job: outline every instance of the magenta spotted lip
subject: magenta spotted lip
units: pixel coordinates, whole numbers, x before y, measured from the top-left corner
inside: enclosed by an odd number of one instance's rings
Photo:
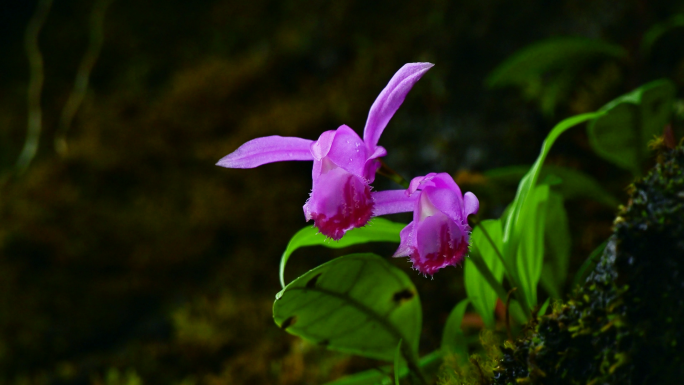
[[[334,240],[341,239],[345,232],[351,229],[364,226],[371,218],[374,204],[369,185],[363,179],[340,168],[336,168],[320,176],[316,182],[324,186],[313,190],[311,197],[304,206],[306,220],[312,220],[321,233]]]
[[[480,203],[473,193],[467,192],[464,196],[451,176],[446,173],[432,173],[422,177],[413,178],[408,190],[398,190],[376,193],[376,205],[381,197],[386,197],[379,206],[384,207],[383,214],[405,211],[413,211],[413,220],[400,232],[400,246],[392,257],[409,257],[415,269],[426,275],[432,275],[438,270],[447,266],[454,266],[462,262],[468,250],[470,230],[467,220],[468,215],[477,213]],[[391,196],[391,204],[394,209],[386,209]],[[398,192],[405,194],[403,198]],[[406,210],[410,205],[412,210]]]

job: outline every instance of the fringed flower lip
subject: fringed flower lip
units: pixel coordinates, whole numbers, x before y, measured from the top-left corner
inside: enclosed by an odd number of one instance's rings
[[[312,220],[321,233],[337,241],[350,229],[364,226],[374,213],[375,200],[370,187],[380,166],[379,158],[387,154],[386,150],[378,144],[379,138],[389,121],[398,109],[413,86],[434,64],[428,63],[408,63],[399,69],[379,95],[371,107],[364,130],[363,139],[350,127],[343,125],[335,130],[323,132],[316,141],[295,137],[268,136],[251,140],[220,160],[216,165],[228,168],[253,168],[264,164],[283,161],[313,161],[312,179],[313,183],[311,194],[303,208],[306,220]]]
[[[413,211],[413,220],[400,232],[400,245],[393,257],[409,257],[415,269],[424,274],[430,275],[447,266],[454,266],[462,262],[468,250],[470,233],[471,229],[466,219],[470,215],[478,212],[479,202],[474,193],[468,192],[463,196],[459,187],[448,173],[432,173],[422,177],[413,178],[408,190],[393,190],[374,193],[376,208],[374,215],[381,215],[400,212]]]

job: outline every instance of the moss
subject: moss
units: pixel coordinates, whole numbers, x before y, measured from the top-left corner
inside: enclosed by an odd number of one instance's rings
[[[484,350],[483,354],[472,354],[466,364],[459,363],[459,357],[455,356],[446,356],[444,363],[444,369],[440,374],[439,385],[464,385],[479,384],[491,382],[494,377],[494,371],[502,357],[501,349],[499,348],[500,340],[491,330],[484,330],[480,335],[480,342]]]
[[[569,301],[555,305],[552,314],[544,317],[516,342],[502,346],[503,356],[494,372],[492,384],[669,384],[680,383],[684,370],[684,351],[680,348],[684,340],[684,330],[680,327],[684,322],[684,147],[675,149],[663,152],[660,161],[648,175],[630,187],[631,197],[627,206],[622,208],[615,221],[614,232],[599,263],[583,285],[574,292]]]

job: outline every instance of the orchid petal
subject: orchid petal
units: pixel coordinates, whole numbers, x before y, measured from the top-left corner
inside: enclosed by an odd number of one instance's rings
[[[370,159],[365,162],[363,173],[363,177],[369,182],[367,183],[372,183],[375,179],[376,172],[380,169],[382,165],[380,161],[376,159]]]
[[[437,174],[433,173],[430,173],[423,177],[416,177],[411,180],[409,187],[407,190],[407,194],[413,195],[419,188],[423,188],[422,184],[431,180]]]
[[[444,214],[438,214],[429,217],[417,225],[415,229],[416,252],[410,256],[414,264],[414,268],[425,274],[433,274],[440,269],[449,266],[453,266],[463,261],[465,255],[468,249],[468,237],[466,232],[456,223],[451,220]]]
[[[423,220],[440,212],[432,203],[426,193],[423,190],[419,195],[419,203],[414,211],[414,221],[419,222],[423,221]]]
[[[283,161],[309,161],[314,159],[310,150],[310,146],[314,141],[296,137],[283,137],[275,135],[273,136],[263,137],[251,140],[245,143],[236,150],[218,161],[217,165],[228,168],[253,168],[264,164]]]
[[[414,253],[415,247],[415,241],[414,222],[410,222],[405,228],[401,230],[400,235],[400,244],[398,248],[392,257],[396,258],[409,256]]]
[[[324,132],[319,136],[318,140],[310,144],[310,149],[311,153],[316,161],[322,160],[329,152],[336,134],[336,130],[330,130]]]
[[[376,159],[387,155],[387,152],[385,148],[381,146],[377,146],[374,151],[372,155],[366,160],[364,167],[363,175],[366,180],[370,183],[374,182],[376,172],[381,166],[380,161]]]
[[[335,132],[335,136],[325,157],[331,161],[336,165],[357,176],[363,177],[367,156],[367,151],[364,143],[355,131],[346,125],[341,125]]]
[[[375,149],[380,137],[388,122],[398,109],[413,86],[434,64],[428,63],[408,63],[398,70],[377,98],[371,107],[364,131],[364,141],[371,152]]]
[[[431,186],[423,187],[423,193],[429,200],[435,208],[446,215],[452,220],[458,223],[463,223],[466,219],[464,212],[464,202],[460,189],[449,174],[445,173],[440,173],[431,179]]]
[[[466,217],[472,214],[476,214],[478,212],[479,208],[479,201],[475,195],[471,192],[466,192],[464,196],[464,209],[465,215]]]
[[[320,175],[314,182],[311,196],[303,208],[307,221],[313,219],[320,232],[332,239],[338,240],[350,229],[364,226],[371,217],[373,210],[373,200],[371,195],[370,188],[362,178],[348,172],[342,168],[337,167]]]
[[[417,200],[417,196],[408,197],[405,193],[405,190],[389,190],[385,191],[382,191],[371,193],[374,200],[374,207],[373,216],[377,216],[397,213],[414,211]]]
[[[376,146],[372,154],[368,159],[375,159],[381,157],[383,157],[387,155],[387,152],[385,148],[381,146]]]

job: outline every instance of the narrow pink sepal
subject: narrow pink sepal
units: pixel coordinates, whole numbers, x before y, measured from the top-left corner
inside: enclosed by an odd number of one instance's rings
[[[311,153],[310,146],[314,141],[296,137],[283,137],[275,135],[266,137],[256,138],[245,143],[236,150],[218,161],[216,165],[228,168],[253,168],[268,163],[284,161],[309,161],[314,159]]]
[[[399,69],[376,99],[371,107],[364,131],[364,141],[368,147],[369,151],[373,152],[386,125],[398,109],[413,86],[434,64],[430,63],[408,63]]]
[[[387,190],[385,191],[374,192],[371,194],[374,200],[374,207],[373,216],[378,216],[397,213],[414,211],[418,197],[419,196],[412,196],[410,197],[406,195],[406,190]]]

